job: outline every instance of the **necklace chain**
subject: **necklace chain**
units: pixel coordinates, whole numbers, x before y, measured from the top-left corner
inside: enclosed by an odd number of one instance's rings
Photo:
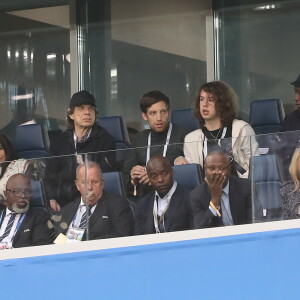
[[[221,126],[216,136],[213,135],[211,131],[209,131],[210,135],[215,139],[217,140],[219,135],[222,128]]]

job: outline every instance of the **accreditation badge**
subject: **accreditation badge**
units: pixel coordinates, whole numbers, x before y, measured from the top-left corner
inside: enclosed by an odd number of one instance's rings
[[[85,229],[83,228],[71,228],[67,231],[66,235],[68,239],[67,243],[68,242],[71,242],[82,241],[83,236]]]

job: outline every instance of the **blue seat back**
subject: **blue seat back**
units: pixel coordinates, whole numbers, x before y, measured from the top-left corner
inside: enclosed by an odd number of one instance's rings
[[[189,132],[190,132],[200,128],[199,121],[194,115],[193,110],[192,108],[184,108],[186,109],[181,109],[173,110],[171,116],[171,122],[174,124],[186,129],[188,133]]]
[[[201,166],[198,164],[187,164],[185,165],[179,165],[173,166],[173,177],[175,181],[179,184],[185,187],[191,189],[193,189],[202,183],[202,177]]]
[[[263,219],[270,221],[271,220],[279,220],[281,217],[282,201],[280,195],[280,188],[282,185],[282,169],[278,158],[276,154],[266,155],[256,156],[252,158],[251,175],[254,185],[255,194],[258,198],[262,209]]]
[[[115,172],[110,172],[102,173],[102,176],[104,180],[104,190],[109,194],[117,195],[122,197],[126,198],[126,195],[122,177],[120,172],[114,171]]]
[[[43,183],[42,181],[35,180],[31,180],[32,196],[30,203],[30,207],[32,208],[36,208],[43,209],[47,210],[48,207],[46,199],[45,194]]]
[[[18,157],[28,159],[31,158],[37,158],[48,157],[49,155],[47,147],[47,144],[43,128],[40,124],[32,124],[28,125],[18,126],[16,132],[15,143],[15,147]]]
[[[129,137],[128,132],[123,119],[121,116],[110,116],[108,117],[101,117],[97,118],[97,123],[108,131],[112,136],[116,144],[116,148],[117,150],[121,150],[123,151],[117,151],[116,155],[117,161],[119,161],[124,160],[125,156],[125,149],[132,147],[129,141]]]
[[[263,100],[251,101],[250,111],[250,115],[249,122],[256,134],[274,133],[280,131],[282,122],[284,117],[284,112],[282,103],[280,99],[267,99]]]

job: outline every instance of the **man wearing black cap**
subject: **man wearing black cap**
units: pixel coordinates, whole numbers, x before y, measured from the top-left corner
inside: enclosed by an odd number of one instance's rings
[[[300,73],[298,77],[294,82],[290,83],[294,86],[295,96],[295,98],[294,98],[296,106],[296,110],[286,116],[282,124],[282,131],[289,131],[300,130]]]
[[[95,123],[96,111],[95,98],[88,92],[84,90],[74,94],[71,99],[69,108],[67,112],[67,130],[50,138],[50,155],[55,156],[70,155],[58,158],[56,157],[48,159],[45,177],[46,192],[52,209],[59,211],[61,207],[72,201],[73,197],[76,192],[76,187],[74,183],[75,177],[75,172],[77,165],[83,162],[86,158],[90,161],[96,161],[100,166],[103,172],[112,171],[115,163],[115,152],[110,150],[115,150],[115,143],[113,138],[106,130]],[[87,156],[83,154],[88,152]]]

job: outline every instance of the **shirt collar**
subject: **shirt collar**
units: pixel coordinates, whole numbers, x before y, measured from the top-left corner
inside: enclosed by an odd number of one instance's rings
[[[81,140],[83,139],[86,140],[90,135],[92,130],[92,126],[82,137]],[[79,142],[78,139],[77,135],[76,134],[74,129],[73,134],[73,138],[75,143]]]
[[[227,196],[229,193],[229,179],[226,185],[223,189],[223,191]]]
[[[11,214],[16,212],[11,211],[7,206],[6,208],[6,212],[5,216],[9,216],[7,215]]]
[[[86,205],[83,201],[81,196],[81,200],[79,205],[79,209],[83,208],[81,207],[86,207]],[[90,207],[91,211],[93,211],[96,206],[98,202],[96,204]]]

